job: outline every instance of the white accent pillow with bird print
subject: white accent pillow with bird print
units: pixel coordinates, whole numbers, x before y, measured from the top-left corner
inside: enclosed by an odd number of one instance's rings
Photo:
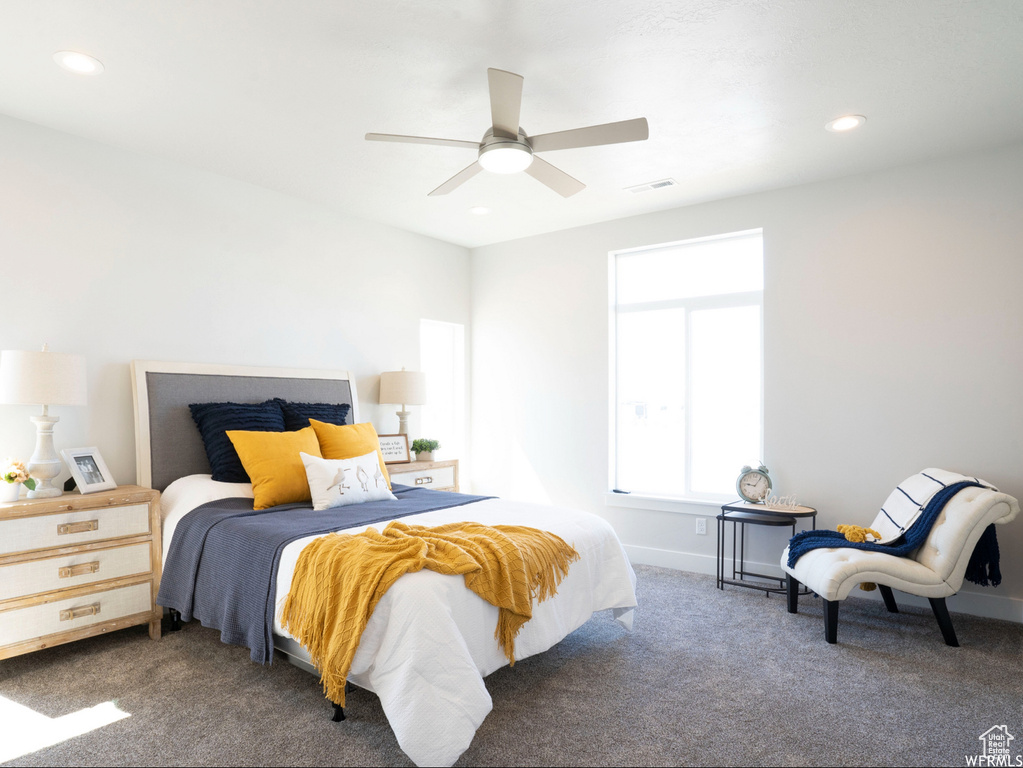
[[[300,456],[304,465],[311,494],[314,510],[321,510],[373,501],[397,499],[389,490],[386,479],[381,471],[377,451],[363,455],[349,459],[335,460],[324,459],[301,452]]]

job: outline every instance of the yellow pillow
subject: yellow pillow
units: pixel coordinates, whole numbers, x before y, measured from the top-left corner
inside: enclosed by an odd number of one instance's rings
[[[380,448],[377,434],[372,424],[368,422],[351,425],[335,425],[311,419],[309,420],[318,440],[322,458],[333,460],[349,459],[364,455],[373,451],[377,452],[380,467],[389,488],[391,487],[390,480]]]
[[[230,430],[225,432],[233,444],[252,483],[254,494],[254,508],[258,510],[286,503],[312,501],[304,465],[300,456],[301,452],[320,457],[319,444],[315,433],[311,426],[297,431],[287,432],[273,432]]]

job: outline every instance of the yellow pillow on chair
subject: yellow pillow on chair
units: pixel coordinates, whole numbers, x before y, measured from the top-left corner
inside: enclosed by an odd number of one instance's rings
[[[254,508],[259,510],[286,503],[312,501],[304,465],[300,456],[301,452],[320,457],[319,442],[312,426],[297,431],[287,432],[273,432],[230,430],[225,433],[233,444],[246,471],[252,481],[254,496]]]
[[[377,451],[380,468],[390,490],[391,484],[384,460],[380,450],[378,436],[372,424],[368,422],[351,425],[335,425],[311,419],[310,423],[317,437],[322,458],[333,460],[343,460],[362,456],[373,451]]]

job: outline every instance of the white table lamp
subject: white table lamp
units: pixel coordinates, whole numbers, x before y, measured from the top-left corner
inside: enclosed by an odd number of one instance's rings
[[[61,473],[62,463],[54,448],[53,439],[53,426],[60,418],[48,414],[49,405],[86,405],[86,367],[84,356],[49,352],[44,344],[42,352],[3,350],[0,354],[0,403],[11,404],[42,405],[42,415],[29,417],[37,426],[37,440],[34,452],[27,466],[30,475],[37,480],[36,489],[28,492],[28,497],[32,498],[61,496],[63,490],[53,485],[53,480]]]
[[[380,377],[380,389],[378,401],[382,404],[401,404],[402,408],[397,414],[399,418],[399,434],[407,435],[407,420],[408,414],[405,405],[426,405],[426,376],[424,372],[406,371],[403,366],[401,371],[382,373]]]

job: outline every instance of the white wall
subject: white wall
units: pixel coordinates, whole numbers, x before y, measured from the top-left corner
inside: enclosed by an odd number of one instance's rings
[[[616,221],[478,249],[473,253],[471,274],[473,454],[473,491],[550,500],[603,514],[614,523],[636,559],[712,571],[715,536],[696,537],[692,515],[607,507],[607,254],[610,250],[759,227],[765,234],[765,457],[781,490],[821,509],[820,525],[868,521],[895,482],[930,464],[977,474],[1022,498],[1023,307],[1019,299],[1023,282],[1023,147],[1018,147]],[[378,372],[418,364],[418,320],[422,317],[461,323],[470,322],[470,254],[460,247],[338,214],[267,190],[0,117],[0,349],[33,349],[46,340],[54,351],[81,352],[88,361],[90,404],[84,408],[56,408],[58,447],[98,446],[121,484],[134,480],[134,448],[128,364],[132,358],[349,369],[356,374],[365,417],[386,432],[397,427],[392,407],[375,405]],[[1023,545],[1023,521],[1000,529],[1005,580],[998,590],[975,589],[954,608],[1023,617],[1023,563],[1012,555]],[[28,457],[34,444],[30,406],[0,406],[0,456]],[[754,556],[771,561],[782,542],[763,539]],[[714,508],[693,506],[686,511],[712,518]],[[1015,597],[1008,609],[989,595]]]
[[[636,560],[714,572],[714,507],[687,506],[684,511],[708,517],[709,536],[696,536],[692,515],[605,506],[608,468],[608,251],[762,227],[765,241],[765,458],[778,490],[820,510],[818,526],[833,528],[840,522],[868,524],[891,489],[906,476],[931,465],[978,475],[1023,499],[1023,257],[1023,145],[1005,149],[635,217],[476,249],[473,253],[473,491],[543,499],[600,513],[613,523]],[[999,528],[1004,582],[997,590],[974,587],[949,603],[953,609],[1023,619],[1023,522]],[[757,528],[754,559],[776,564],[786,535]]]
[[[88,368],[89,406],[50,409],[62,419],[56,428],[57,448],[97,445],[118,483],[134,482],[134,440],[129,361],[143,359],[351,370],[356,375],[363,416],[385,432],[397,432],[396,407],[376,405],[379,372],[419,366],[419,321],[422,317],[466,324],[469,320],[469,253],[464,248],[332,212],[265,189],[0,117],[0,349],[36,349],[45,341],[53,351],[85,354]],[[0,456],[29,457],[34,445],[33,406],[0,406]],[[417,435],[417,414],[409,428]]]

